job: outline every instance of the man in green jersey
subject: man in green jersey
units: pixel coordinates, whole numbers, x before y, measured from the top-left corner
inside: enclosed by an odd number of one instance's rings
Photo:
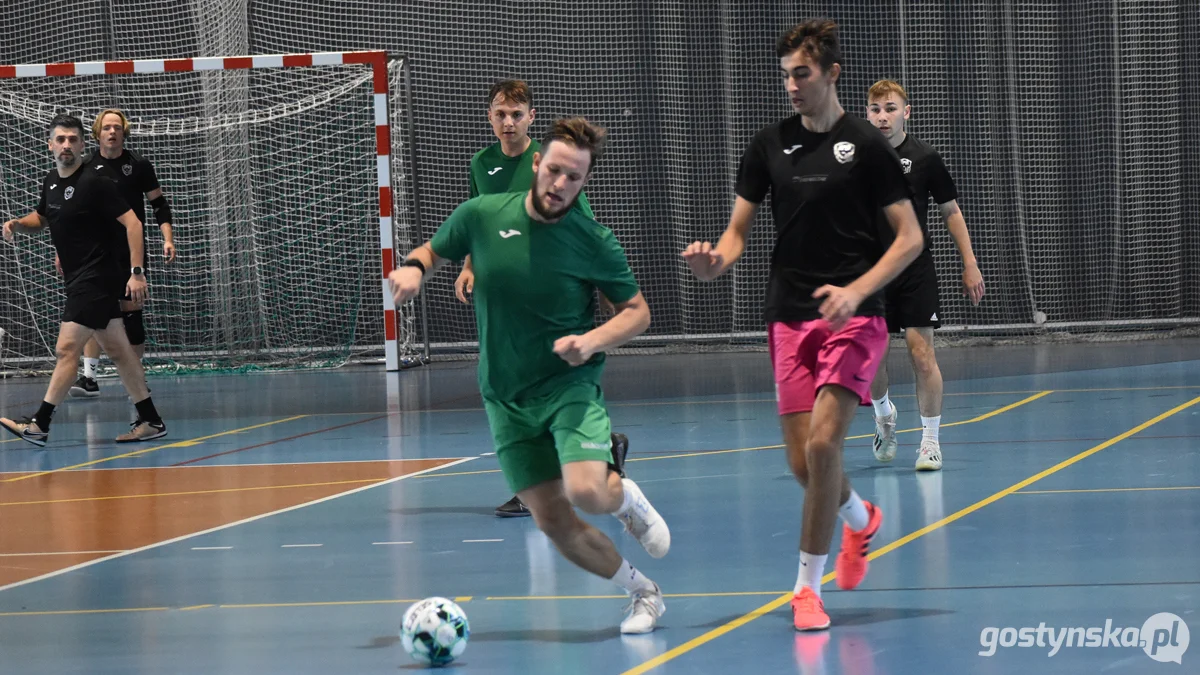
[[[473,299],[480,340],[479,382],[499,463],[508,484],[528,507],[537,525],[570,562],[625,589],[630,596],[629,614],[621,624],[622,633],[650,633],[665,610],[661,588],[625,561],[609,538],[578,516],[575,506],[590,514],[614,514],[652,557],[662,558],[670,548],[670,530],[636,484],[612,465],[611,428],[600,384],[606,351],[626,343],[648,327],[651,315],[614,233],[573,207],[602,149],[604,131],[579,118],[556,121],[532,161],[532,189],[523,193],[484,195],[463,202],[440,227],[433,239],[409,253],[401,267],[388,275],[396,302],[403,303],[417,296],[425,276],[445,261],[473,257],[479,284]],[[597,289],[614,302],[615,314],[601,326],[593,326]]]
[[[529,129],[536,117],[531,89],[526,82],[519,80],[505,80],[493,84],[488,93],[488,119],[498,142],[479,151],[471,159],[469,173],[469,197],[473,198],[484,194],[521,193],[528,191],[533,179],[532,158],[541,148],[541,144],[529,136]],[[465,259],[462,271],[454,283],[456,296],[463,304],[468,302],[467,296],[473,293],[475,278],[469,254]],[[498,517],[527,517],[531,513],[516,495],[496,508],[493,513]],[[614,454],[622,465],[628,450],[628,439],[624,434],[613,433]],[[575,205],[588,218],[595,218],[585,194],[581,192]],[[605,314],[612,311],[611,304],[601,295],[602,308]]]

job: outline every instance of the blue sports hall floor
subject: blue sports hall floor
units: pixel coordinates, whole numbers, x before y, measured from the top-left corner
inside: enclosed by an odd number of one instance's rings
[[[63,403],[45,450],[6,438],[0,445],[0,672],[8,674],[392,673],[422,670],[400,648],[397,631],[405,607],[434,594],[457,599],[471,619],[471,643],[448,672],[490,674],[728,674],[1197,673],[1200,653],[1186,646],[1200,625],[1200,339],[1124,343],[946,348],[939,352],[946,383],[942,431],[943,471],[918,474],[912,469],[920,426],[907,355],[895,348],[889,360],[902,433],[897,461],[883,466],[872,457],[870,408],[860,409],[844,451],[852,485],[886,512],[868,576],[858,589],[844,593],[828,582],[823,595],[834,626],[822,634],[796,634],[787,603],[795,577],[802,496],[784,461],[767,355],[760,353],[612,357],[604,383],[614,427],[631,438],[628,471],[672,527],[673,547],[665,559],[651,560],[612,517],[589,518],[667,593],[667,614],[651,636],[620,636],[623,595],[563,561],[528,519],[497,519],[492,508],[510,498],[495,461],[475,381],[475,362],[447,362],[393,374],[367,367],[318,372],[152,378],[155,402],[170,426],[170,437],[138,447],[112,443],[133,413],[117,380],[103,379],[101,398]],[[0,381],[0,414],[11,417],[33,412],[46,380]]]

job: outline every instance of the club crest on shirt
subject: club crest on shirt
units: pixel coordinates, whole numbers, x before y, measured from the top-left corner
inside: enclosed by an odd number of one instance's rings
[[[912,163],[911,159],[907,158],[902,158],[900,160],[904,174],[910,173],[912,167]]]
[[[128,164],[122,165],[122,173],[126,176],[131,176],[133,169],[132,165]]]
[[[855,145],[850,142],[840,142],[834,145],[833,152],[835,159],[840,163],[844,164],[853,160],[855,151]]]
[[[64,200],[68,200],[71,199],[74,193],[74,186],[69,186],[64,189],[63,196]]]

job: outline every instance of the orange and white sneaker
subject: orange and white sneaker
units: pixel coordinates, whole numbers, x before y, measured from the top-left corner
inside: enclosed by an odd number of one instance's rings
[[[829,629],[831,623],[829,616],[825,613],[823,602],[812,589],[806,586],[802,588],[800,592],[794,595],[791,601],[791,606],[793,613],[794,626],[797,631],[813,631]]]
[[[864,500],[864,504],[868,512],[869,518],[867,526],[859,532],[854,532],[848,525],[844,525],[841,549],[836,559],[835,567],[837,584],[842,590],[851,590],[858,586],[865,577],[869,568],[868,557],[870,541],[880,528],[883,516],[881,509],[873,504]]]

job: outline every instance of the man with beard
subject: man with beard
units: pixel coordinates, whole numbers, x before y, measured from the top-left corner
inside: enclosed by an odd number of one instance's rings
[[[474,302],[480,342],[479,382],[499,463],[508,484],[530,511],[537,525],[571,563],[622,587],[630,596],[629,616],[620,624],[622,633],[652,632],[665,608],[661,589],[623,558],[609,538],[577,515],[576,507],[590,514],[613,514],[653,557],[662,558],[670,548],[670,532],[665,522],[631,479],[621,477],[611,441],[611,427],[600,385],[606,352],[626,343],[649,327],[651,314],[613,232],[573,208],[601,153],[605,131],[580,118],[555,121],[533,161],[533,187],[528,192],[477,196],[457,207],[431,240],[409,253],[401,268],[388,275],[397,304],[409,301],[419,293],[423,279],[443,262],[472,256],[477,280]],[[594,326],[597,289],[614,303],[616,314],[600,326]]]

